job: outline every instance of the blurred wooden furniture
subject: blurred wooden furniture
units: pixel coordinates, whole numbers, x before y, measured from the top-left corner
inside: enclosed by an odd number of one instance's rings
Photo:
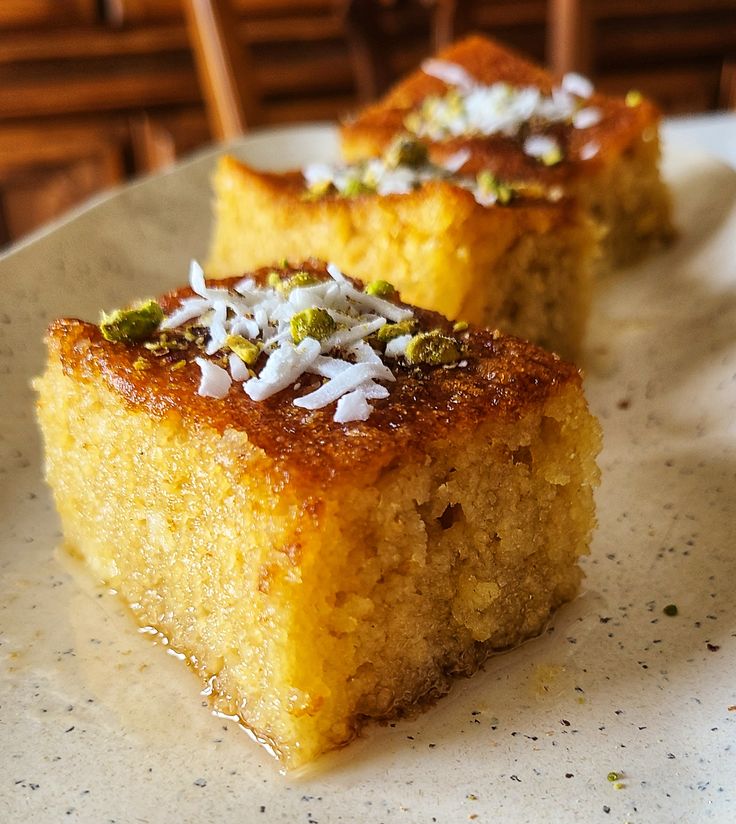
[[[733,56],[736,37],[736,0],[577,0],[549,0],[548,50],[550,66],[557,72],[579,71],[591,76],[602,90],[618,94],[635,87],[655,99],[666,112],[675,113],[703,111],[719,106],[719,90],[723,85],[722,73],[725,57]]]
[[[237,17],[229,0],[183,0],[189,35],[193,48],[198,75],[204,98],[211,131],[214,137],[220,140],[229,140],[245,132],[250,124],[257,122],[258,116],[249,52],[237,36]]]
[[[22,235],[95,192],[168,163],[224,132],[208,120],[180,0],[0,0],[0,246]],[[619,93],[635,87],[656,98],[668,112],[705,111],[734,99],[733,62],[736,51],[736,0],[566,0],[569,9],[589,9],[590,58],[582,61],[572,39],[568,65],[587,66],[601,88]],[[245,126],[338,118],[370,94],[358,76],[345,21],[349,0],[231,0],[236,20],[226,31],[247,46],[251,61],[242,74],[251,79],[255,105],[244,107]],[[484,30],[542,62],[553,39],[546,23],[554,0],[453,0],[441,0],[445,23],[421,9],[421,0],[373,0],[388,5],[381,13],[383,84],[414,68],[430,49],[431,31],[454,24],[459,31]]]

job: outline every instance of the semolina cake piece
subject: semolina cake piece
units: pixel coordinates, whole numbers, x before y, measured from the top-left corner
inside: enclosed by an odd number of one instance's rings
[[[366,292],[334,267],[313,263],[208,285],[195,265],[190,288],[103,318],[102,325],[59,319],[48,329],[48,365],[38,382],[38,414],[46,445],[46,468],[69,548],[85,560],[95,577],[118,590],[142,625],[156,627],[191,664],[220,710],[237,717],[291,769],[349,742],[367,721],[404,715],[447,691],[453,675],[473,673],[489,655],[539,633],[555,607],[575,596],[581,576],[576,559],[587,551],[593,525],[599,427],[586,406],[577,369],[532,344],[481,328],[456,332],[445,319]]]
[[[417,141],[402,141],[392,146],[383,158],[348,166],[312,165],[293,173],[277,174],[255,171],[231,157],[222,157],[214,179],[216,220],[207,271],[210,276],[226,276],[283,259],[300,260],[304,252],[333,262],[360,279],[369,280],[373,272],[385,272],[406,301],[457,320],[493,327],[532,341],[574,360],[578,355],[588,317],[594,259],[599,248],[596,226],[574,202],[535,197],[533,191],[499,182],[487,172],[474,176],[462,176],[427,162],[425,148]]]
[[[634,91],[621,100],[595,92],[589,80],[574,73],[559,79],[488,38],[475,35],[451,45],[389,91],[383,99],[364,108],[354,119],[343,123],[341,130],[342,151],[348,162],[379,155],[397,134],[406,131],[430,142],[433,157],[438,160],[465,147],[471,155],[463,170],[473,173],[486,168],[502,179],[530,181],[546,187],[561,186],[566,194],[577,198],[604,230],[601,270],[631,263],[673,237],[670,195],[659,174],[659,112],[653,104]]]

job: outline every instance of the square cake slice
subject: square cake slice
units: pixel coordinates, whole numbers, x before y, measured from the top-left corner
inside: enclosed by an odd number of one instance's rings
[[[445,319],[366,292],[335,268],[312,263],[297,270],[263,270],[241,280],[208,284],[195,266],[189,288],[103,318],[100,326],[76,320],[58,320],[48,329],[48,366],[37,382],[39,417],[46,444],[46,468],[70,550],[84,558],[95,577],[118,590],[142,625],[156,628],[190,662],[220,710],[237,717],[291,769],[351,740],[367,720],[395,718],[446,692],[454,674],[471,674],[491,654],[539,633],[557,606],[575,596],[581,576],[576,560],[587,551],[593,525],[599,428],[586,405],[576,367],[526,342],[478,328],[457,333]]]
[[[463,147],[471,153],[464,170],[474,173],[486,168],[500,178],[513,181],[531,181],[546,187],[562,187],[565,193],[577,197],[604,230],[601,270],[630,263],[673,237],[670,195],[659,174],[659,113],[653,104],[632,91],[624,100],[596,93],[589,80],[573,73],[559,79],[488,38],[474,35],[448,47],[392,89],[381,101],[368,106],[341,127],[342,153],[349,162],[379,155],[398,133],[408,132],[430,142],[434,159],[439,160]]]
[[[535,197],[529,186],[512,188],[486,172],[476,176],[460,175],[428,162],[422,143],[399,140],[382,157],[349,166],[314,164],[294,173],[276,174],[256,171],[228,156],[221,159],[214,179],[216,220],[207,273],[213,276],[228,276],[282,259],[301,260],[304,252],[331,261],[362,280],[369,280],[377,273],[391,281],[406,301],[456,320],[494,327],[532,341],[574,360],[578,356],[588,316],[594,260],[598,252],[598,228],[574,202]],[[452,162],[462,164],[465,152]]]

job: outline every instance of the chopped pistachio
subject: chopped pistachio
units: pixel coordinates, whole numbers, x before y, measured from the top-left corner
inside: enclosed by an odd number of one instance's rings
[[[255,364],[260,354],[260,350],[258,346],[240,335],[229,335],[225,342],[226,346],[240,358],[246,365],[251,366]]]
[[[309,336],[319,341],[324,340],[336,331],[337,326],[334,320],[326,310],[319,308],[309,308],[296,313],[291,319],[290,324],[292,338],[296,345]]]
[[[643,102],[643,95],[637,90],[629,90],[625,97],[625,102],[628,107],[635,107],[639,105]]]
[[[378,279],[369,282],[365,287],[364,290],[366,294],[382,298],[390,298],[396,296],[396,288],[386,280]]]
[[[150,365],[149,361],[145,357],[140,356],[133,362],[133,368],[137,371],[142,371],[148,369]]]
[[[303,271],[299,271],[294,274],[284,283],[284,287],[289,290],[294,288],[310,286],[319,283],[319,279],[309,272]]]
[[[622,777],[619,773],[615,771],[610,771],[607,776],[607,780],[610,782],[617,782]]]
[[[456,321],[453,326],[453,332],[457,333],[465,331],[469,328],[469,324],[465,321]]]
[[[404,124],[409,131],[414,133],[418,133],[422,125],[422,118],[420,112],[415,111],[408,114],[404,120]]]
[[[171,371],[178,371],[186,366],[186,359],[181,359],[170,366]]]
[[[559,146],[555,146],[543,155],[540,158],[544,166],[552,166],[560,163],[563,159],[563,155]]]
[[[385,152],[384,159],[386,166],[395,168],[402,165],[417,168],[427,163],[428,157],[428,151],[426,145],[417,139],[404,135],[397,138],[389,147]]]
[[[451,364],[457,362],[461,355],[461,349],[457,340],[444,334],[437,329],[429,332],[416,334],[408,344],[406,350],[406,359],[408,363],[413,365],[420,364],[436,365]]]
[[[163,310],[155,300],[151,299],[128,309],[122,309],[116,310],[109,314],[103,312],[100,323],[100,329],[104,338],[110,342],[132,343],[143,340],[152,334],[164,318]]]
[[[394,339],[403,335],[412,334],[416,325],[416,321],[412,318],[394,323],[387,323],[379,329],[376,334],[377,341],[384,344]]]
[[[363,180],[358,178],[351,178],[346,183],[342,190],[342,194],[347,197],[355,197],[364,194],[375,192],[375,187],[373,187]]]
[[[282,281],[281,272],[273,271],[268,274],[267,279],[267,285],[275,289],[281,287]]]
[[[482,194],[494,194],[498,202],[505,205],[509,203],[513,196],[514,192],[511,186],[500,182],[489,169],[479,172],[476,178],[476,183]]]
[[[335,190],[334,184],[332,180],[327,179],[316,181],[309,186],[307,190],[307,197],[310,199],[317,199]]]
[[[678,607],[674,604],[669,604],[664,607],[663,612],[666,615],[670,617],[678,616]]]

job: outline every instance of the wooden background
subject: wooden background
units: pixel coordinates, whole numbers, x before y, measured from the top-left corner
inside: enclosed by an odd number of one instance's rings
[[[17,238],[95,192],[189,152],[211,140],[179,0],[0,0],[0,245]],[[736,0],[589,0],[587,7],[593,21],[589,70],[600,88],[620,93],[635,87],[655,98],[667,113],[703,111],[719,107],[736,53]],[[358,100],[355,68],[344,27],[344,3],[339,0],[233,0],[240,18],[239,35],[250,46],[254,68],[253,84],[265,124],[334,119],[356,107]],[[479,0],[468,3],[463,28],[488,32],[541,62],[547,62],[547,0]],[[429,18],[418,2],[405,11],[382,11],[387,62],[394,76],[412,68],[430,51]]]

